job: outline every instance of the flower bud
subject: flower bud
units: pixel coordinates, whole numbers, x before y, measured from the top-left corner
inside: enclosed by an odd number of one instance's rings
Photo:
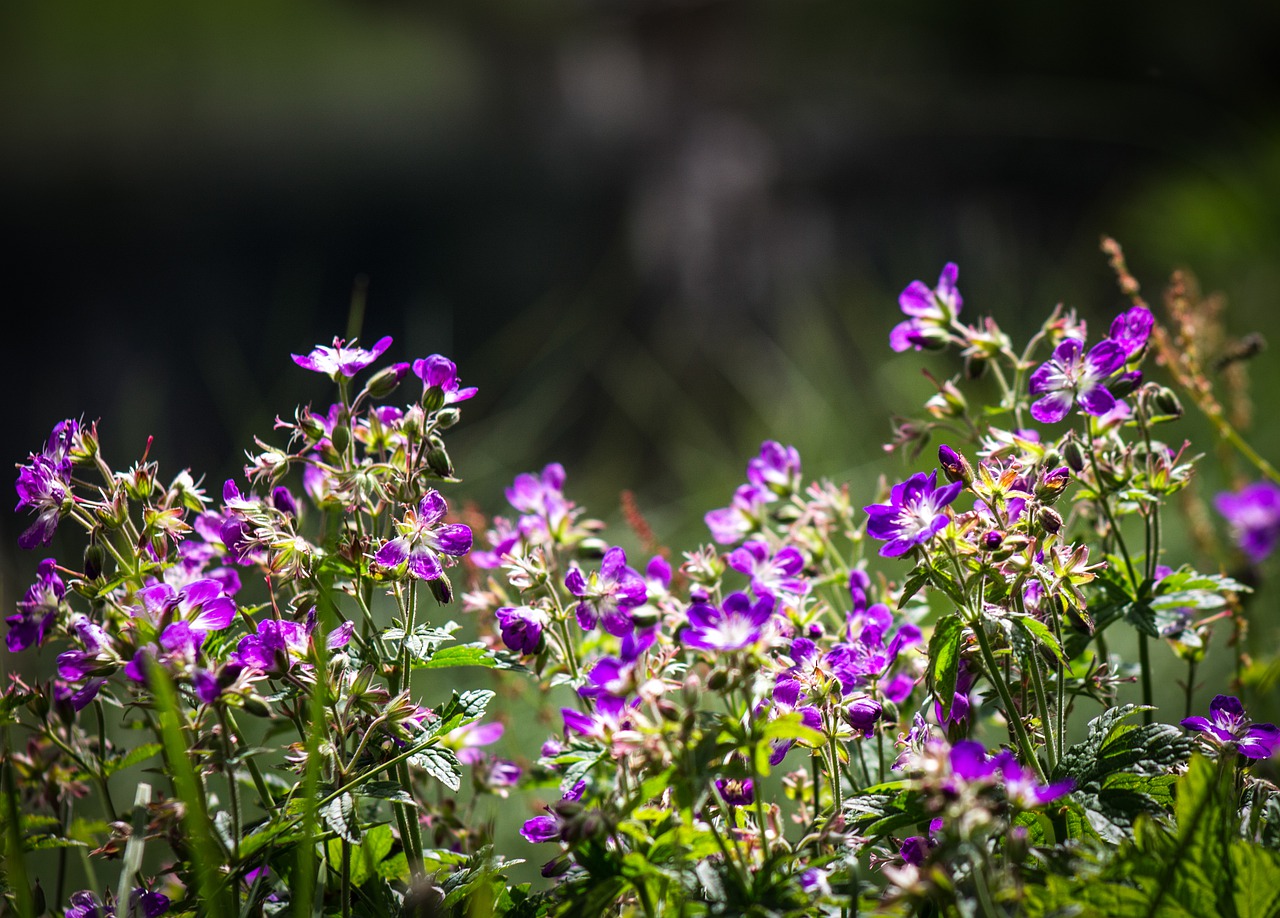
[[[1050,507],[1041,507],[1037,512],[1036,517],[1036,521],[1045,532],[1051,534],[1056,534],[1061,531],[1064,522],[1060,514]]]
[[[636,628],[642,630],[650,628],[659,623],[661,619],[659,611],[651,605],[644,605],[634,608],[631,612],[631,619]]]
[[[1128,395],[1136,388],[1142,377],[1141,371],[1133,370],[1122,374],[1107,385],[1107,389],[1112,393],[1115,398],[1122,398]]]
[[[450,458],[443,446],[433,446],[427,453],[426,462],[431,471],[442,478],[452,478],[454,474],[454,468]]]
[[[377,372],[368,382],[366,388],[372,398],[381,399],[391,395],[398,387],[401,381],[410,369],[410,363],[396,363]]]
[[[1004,532],[1000,530],[990,530],[982,535],[980,542],[982,549],[987,552],[992,552],[996,551],[1002,546],[1005,536]]]
[[[1071,470],[1078,474],[1084,470],[1085,466],[1085,459],[1083,451],[1078,442],[1073,438],[1068,440],[1063,444],[1062,451],[1063,459]]]
[[[967,459],[961,454],[946,444],[941,444],[938,452],[939,462],[948,480],[952,482],[963,482],[966,486],[971,484],[973,480],[973,470]]]
[[[1035,488],[1035,495],[1037,499],[1046,504],[1054,504],[1064,491],[1070,479],[1070,470],[1066,467],[1060,467],[1051,471],[1043,472]]]
[[[729,681],[728,673],[722,669],[717,669],[712,672],[708,678],[707,683],[709,689],[717,692],[722,691],[727,685]]]
[[[1169,387],[1158,386],[1148,401],[1151,420],[1156,421],[1174,420],[1181,417],[1184,410],[1176,394]]]
[[[102,545],[96,542],[91,542],[86,547],[84,553],[84,575],[86,580],[97,580],[102,576],[106,561],[106,552]]]
[[[334,426],[330,436],[331,441],[335,449],[339,455],[345,454],[350,444],[350,428],[344,423],[339,423]]]
[[[453,591],[451,583],[447,575],[443,574],[439,578],[429,581],[429,586],[432,593],[437,602],[443,605],[450,603],[453,598]]]
[[[879,702],[869,696],[862,696],[852,700],[844,712],[845,719],[855,729],[865,734],[872,730],[883,714],[883,709]]]
[[[436,415],[436,420],[438,428],[442,430],[450,428],[456,424],[460,418],[460,410],[452,407],[447,407],[440,410]]]
[[[243,695],[243,709],[248,713],[254,716],[266,718],[271,716],[271,710],[263,699],[255,695]]]
[[[974,354],[966,357],[964,363],[964,374],[967,379],[972,380],[977,380],[981,378],[985,375],[989,362],[987,358],[983,356]]]

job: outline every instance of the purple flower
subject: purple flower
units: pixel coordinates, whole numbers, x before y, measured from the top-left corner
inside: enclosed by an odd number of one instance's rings
[[[1154,325],[1154,318],[1149,310],[1143,306],[1134,306],[1113,320],[1108,337],[1125,351],[1126,360],[1130,360],[1140,353],[1146,344]]]
[[[482,724],[477,721],[462,725],[441,737],[443,745],[454,750],[459,761],[465,764],[474,764],[482,760],[484,754],[479,747],[497,742],[504,734],[504,725],[499,722]]]
[[[566,528],[579,512],[563,493],[566,472],[560,463],[549,463],[539,475],[524,473],[517,475],[512,484],[504,493],[511,506],[521,513],[517,526],[520,536],[532,542],[561,540],[567,535]]]
[[[768,488],[753,484],[744,484],[737,487],[729,507],[709,510],[703,518],[716,542],[723,544],[734,544],[747,535],[758,530],[763,519],[766,504],[777,498]]]
[[[1254,563],[1260,563],[1272,552],[1280,535],[1280,487],[1266,479],[1247,486],[1238,492],[1224,492],[1217,495],[1214,500],[1215,506],[1227,521],[1237,544]]]
[[[202,633],[222,630],[230,625],[236,614],[235,602],[225,593],[223,582],[210,578],[193,581],[177,590],[167,583],[157,583],[139,590],[136,595],[142,600],[142,606],[133,610],[134,618],[144,618],[162,630],[175,620],[186,622],[195,630]]]
[[[1033,418],[1042,423],[1057,423],[1065,417],[1077,401],[1086,414],[1098,416],[1107,414],[1115,406],[1115,399],[1104,383],[1125,364],[1126,356],[1125,346],[1111,340],[1104,340],[1096,344],[1085,355],[1082,342],[1074,338],[1065,338],[1055,349],[1050,359],[1039,366],[1030,377],[1030,395],[1041,396],[1030,408]]]
[[[607,550],[602,560],[600,570],[585,577],[576,565],[571,567],[565,578],[565,584],[569,591],[580,600],[576,611],[578,623],[584,630],[590,631],[600,622],[608,633],[618,636],[629,634],[634,628],[629,611],[645,603],[647,596],[645,580],[636,572],[627,567],[625,551],[615,546]]]
[[[336,380],[339,375],[349,378],[375,361],[392,344],[392,338],[388,336],[379,340],[371,350],[346,345],[343,339],[335,337],[332,346],[317,345],[308,355],[290,355],[297,365],[306,369],[325,374]]]
[[[43,559],[38,566],[36,580],[27,590],[23,599],[17,603],[18,614],[6,618],[9,629],[5,639],[9,652],[18,652],[42,644],[47,630],[55,617],[66,591],[65,585],[57,573],[55,558]]]
[[[747,806],[754,803],[754,788],[752,779],[722,779],[715,780],[715,785],[721,799],[729,806]]]
[[[19,537],[19,546],[25,550],[49,544],[62,515],[74,499],[72,495],[72,465],[70,454],[79,434],[79,423],[68,418],[56,425],[50,435],[42,452],[30,454],[28,464],[19,467],[19,475],[15,485],[18,496],[17,510],[28,508],[37,513],[37,518]]]
[[[801,463],[799,454],[794,446],[785,446],[776,441],[765,441],[761,446],[759,454],[747,463],[747,480],[752,485],[769,490],[780,495],[786,495],[798,491],[801,483]]]
[[[548,815],[535,817],[525,822],[520,830],[520,834],[530,843],[540,843],[560,840],[565,822],[563,817],[552,807],[546,807]],[[585,780],[580,780],[562,795],[561,802],[576,803],[580,801],[586,787]]]
[[[763,596],[753,605],[747,593],[733,592],[718,607],[706,602],[695,602],[688,610],[689,627],[682,634],[682,642],[691,647],[714,651],[738,650],[758,643],[763,639],[765,626],[773,614],[775,602],[772,596]]]
[[[383,545],[376,553],[374,559],[379,566],[390,569],[407,562],[407,571],[410,577],[422,580],[436,580],[444,574],[440,554],[455,557],[465,555],[472,546],[472,531],[464,524],[446,524],[442,522],[448,510],[446,500],[433,488],[421,499],[417,512],[409,509],[404,521],[396,524],[401,534]]]
[[[231,657],[233,661],[247,669],[273,675],[280,675],[292,668],[295,660],[304,656],[308,648],[308,631],[302,623],[286,620],[268,619],[258,624],[256,632],[242,637]]]
[[[855,697],[849,702],[845,712],[846,719],[853,728],[863,734],[870,733],[883,715],[883,706],[872,697],[864,694]]]
[[[434,388],[440,390],[443,404],[447,405],[467,400],[477,394],[478,390],[475,386],[460,390],[456,367],[453,361],[439,354],[434,354],[426,358],[413,361],[412,370],[424,383],[424,392]]]
[[[1186,718],[1181,721],[1182,726],[1205,734],[1207,739],[1225,748],[1235,748],[1242,755],[1251,759],[1268,759],[1280,745],[1280,729],[1270,723],[1254,723],[1248,719],[1238,698],[1218,693],[1210,704],[1210,718],[1195,716]]]
[[[915,546],[924,544],[947,525],[950,517],[942,510],[956,498],[963,486],[959,481],[937,488],[937,470],[929,474],[917,473],[892,488],[889,503],[864,507],[869,516],[867,531],[872,537],[888,541],[879,554],[885,557],[897,557],[907,553]]]
[[[115,918],[117,912],[114,904],[104,904],[91,891],[83,890],[72,894],[64,914],[66,918]],[[131,894],[128,915],[146,918],[157,918],[167,912],[170,904],[168,897],[160,893],[148,892],[141,888],[135,888]]]
[[[956,287],[959,267],[954,263],[947,263],[942,271],[936,288],[931,290],[924,282],[916,280],[907,286],[899,296],[899,305],[903,313],[911,317],[895,326],[890,335],[891,348],[899,353],[908,349],[936,348],[944,346],[948,339],[949,327],[961,310],[963,300]]]
[[[520,654],[535,654],[542,644],[543,632],[549,620],[545,612],[528,606],[498,608],[495,613],[503,642],[511,650]]]
[[[798,575],[804,570],[805,561],[800,552],[792,546],[785,546],[772,555],[767,543],[757,540],[751,540],[731,552],[727,560],[729,566],[751,578],[751,587],[757,596],[771,596],[793,605],[809,591],[809,583]]]
[[[1038,784],[1034,771],[1023,767],[1012,753],[1006,750],[990,757],[980,742],[965,739],[951,746],[949,758],[953,779],[959,779],[957,790],[966,785],[987,785],[998,784],[1003,786],[1007,798],[1019,807],[1030,808],[1054,800],[1070,792],[1074,786],[1071,780],[1045,785]]]

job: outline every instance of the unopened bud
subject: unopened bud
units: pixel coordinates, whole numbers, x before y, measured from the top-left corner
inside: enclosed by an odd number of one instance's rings
[[[350,444],[350,429],[343,423],[335,424],[331,433],[330,438],[335,450],[340,455],[344,454],[347,450]]]
[[[1133,392],[1142,377],[1141,371],[1133,370],[1122,374],[1107,385],[1107,389],[1117,398],[1122,398]]]
[[[438,429],[447,429],[455,425],[460,418],[461,414],[459,409],[451,407],[447,407],[438,411],[436,418]]]
[[[1004,542],[1005,534],[999,530],[992,530],[983,534],[981,538],[981,545],[983,550],[987,552],[993,552],[998,550]]]
[[[1062,453],[1063,459],[1071,470],[1079,475],[1085,468],[1085,459],[1083,451],[1079,443],[1074,439],[1068,439],[1062,448]]]
[[[106,553],[102,545],[96,542],[91,542],[84,550],[84,575],[87,580],[97,580],[103,575],[106,559]]]
[[[398,387],[401,381],[410,369],[410,363],[396,363],[377,372],[369,381],[366,387],[370,396],[376,399],[382,399],[393,393]]]
[[[1053,534],[1060,532],[1064,524],[1063,518],[1057,511],[1049,507],[1042,507],[1037,511],[1036,518],[1037,522],[1046,533]]]
[[[988,366],[989,362],[985,357],[978,355],[971,355],[965,358],[964,365],[964,373],[966,378],[970,380],[977,380],[984,376]]]
[[[1155,391],[1150,401],[1155,410],[1152,414],[1152,420],[1173,420],[1181,417],[1184,410],[1176,394],[1169,388],[1161,386]]]
[[[435,446],[428,451],[426,459],[427,464],[431,471],[442,478],[452,478],[454,474],[454,468],[447,452],[442,446]]]
[[[451,583],[447,575],[442,574],[439,578],[429,581],[429,586],[432,593],[437,602],[443,605],[450,603],[453,598],[453,591]]]
[[[961,482],[968,486],[973,480],[973,470],[967,459],[961,454],[946,444],[942,444],[939,448],[938,454],[940,464],[948,480],[954,483]]]
[[[727,685],[729,680],[728,673],[722,669],[717,669],[712,672],[708,678],[707,684],[709,689],[716,692],[722,691]]]
[[[1070,470],[1066,467],[1060,467],[1051,471],[1044,472],[1037,483],[1035,489],[1035,495],[1037,499],[1046,504],[1054,504],[1064,491],[1070,479]]]
[[[270,709],[264,700],[255,695],[244,695],[243,698],[243,707],[246,712],[254,716],[266,718],[271,716]]]

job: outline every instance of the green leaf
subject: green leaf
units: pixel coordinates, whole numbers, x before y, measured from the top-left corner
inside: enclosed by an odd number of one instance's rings
[[[488,648],[481,643],[470,643],[439,649],[415,668],[431,669],[464,666],[479,666],[487,668],[499,667],[499,662]]]
[[[1033,643],[1046,647],[1064,664],[1069,662],[1061,646],[1049,625],[1033,617],[1026,615],[1017,614],[1012,616],[1015,623],[1032,639]]]
[[[461,764],[454,753],[446,748],[432,746],[413,756],[408,760],[411,764],[422,768],[429,774],[456,792],[460,789],[462,773]]]
[[[355,800],[352,794],[344,792],[320,809],[320,817],[325,826],[341,838],[353,844],[359,844],[362,836],[355,807]]]
[[[1280,913],[1280,852],[1242,841],[1236,841],[1231,844],[1230,854],[1236,880],[1234,887],[1234,902],[1239,918],[1273,918]]]
[[[954,699],[964,631],[964,626],[956,612],[945,616],[938,622],[930,639],[928,650],[930,683],[934,694],[941,706],[943,722],[949,716]]]
[[[162,751],[163,747],[161,743],[146,743],[135,748],[120,757],[111,759],[104,764],[104,774],[109,777],[127,768],[144,762]]]
[[[357,796],[382,800],[415,806],[419,806],[417,800],[404,789],[400,783],[393,781],[369,781],[356,788],[354,792]]]

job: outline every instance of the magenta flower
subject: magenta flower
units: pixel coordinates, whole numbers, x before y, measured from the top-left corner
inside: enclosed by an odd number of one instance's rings
[[[1114,319],[1107,337],[1124,349],[1126,360],[1131,360],[1141,352],[1148,340],[1154,325],[1154,318],[1149,310],[1143,306],[1134,306]]]
[[[395,523],[401,535],[384,544],[375,555],[374,562],[383,568],[394,569],[405,563],[410,577],[429,581],[438,579],[444,574],[440,555],[459,557],[466,554],[472,546],[472,531],[464,524],[444,524],[443,520],[448,510],[446,501],[435,489],[431,489],[421,500],[416,514],[411,508],[407,513],[404,521]]]
[[[1050,359],[1039,366],[1030,377],[1030,395],[1041,397],[1031,405],[1030,413],[1040,423],[1057,423],[1065,417],[1077,401],[1086,414],[1097,416],[1105,415],[1115,407],[1115,398],[1105,385],[1106,381],[1125,364],[1127,353],[1124,346],[1112,340],[1104,340],[1096,344],[1085,355],[1083,343],[1075,338],[1065,338],[1055,349]]]
[[[1262,480],[1249,485],[1238,492],[1222,492],[1215,497],[1215,506],[1227,521],[1237,544],[1254,563],[1259,563],[1271,553],[1280,537],[1280,487],[1270,481]]]
[[[754,803],[754,788],[752,779],[722,779],[715,780],[715,785],[721,798],[727,806],[748,806]]]
[[[809,591],[809,583],[800,576],[805,566],[805,559],[795,547],[785,546],[773,555],[765,542],[752,539],[730,553],[727,560],[729,566],[751,578],[751,587],[757,596],[772,596],[780,600],[794,604]]]
[[[546,807],[547,815],[535,817],[525,822],[520,830],[520,834],[530,843],[540,843],[560,840],[566,821],[553,807]],[[580,801],[586,786],[585,780],[581,780],[563,794],[560,802],[576,803]]]
[[[1023,808],[1031,808],[1064,796],[1073,789],[1074,783],[1070,780],[1044,785],[1039,784],[1033,770],[1024,768],[1007,749],[990,757],[982,744],[972,740],[962,740],[951,747],[949,758],[953,783],[958,784],[956,790],[966,785],[999,785],[1003,787],[1007,798],[1014,804]]]
[[[115,918],[117,911],[114,903],[103,903],[91,891],[83,890],[72,894],[64,914],[66,918]],[[158,918],[169,910],[170,900],[164,894],[149,892],[141,888],[135,888],[131,893],[129,906],[125,913],[131,916],[141,916],[141,918]]]
[[[949,336],[949,327],[961,310],[962,298],[956,286],[958,267],[955,263],[947,263],[943,268],[936,287],[931,290],[924,282],[916,280],[907,286],[899,296],[899,306],[908,319],[898,324],[891,332],[890,343],[893,350],[900,352],[910,349],[937,348],[945,345]]]
[[[57,573],[55,559],[49,558],[41,561],[38,567],[36,580],[27,590],[23,599],[17,603],[18,614],[5,619],[9,629],[5,639],[9,652],[17,652],[42,644],[46,633],[56,615],[66,591],[65,585]]]
[[[527,606],[498,608],[495,613],[503,642],[511,650],[520,654],[536,654],[542,645],[544,630],[548,623],[548,617],[544,611]]]
[[[703,518],[716,542],[727,545],[735,543],[759,528],[764,516],[766,504],[776,499],[775,495],[767,488],[752,484],[743,484],[736,489],[730,506],[708,511]]]
[[[688,610],[689,625],[682,634],[681,641],[688,646],[711,651],[725,651],[738,650],[758,643],[764,638],[764,630],[774,611],[775,599],[771,596],[763,596],[753,605],[747,593],[735,592],[728,595],[719,607],[706,602],[695,602]]]
[[[480,747],[493,744],[501,738],[505,728],[501,722],[482,724],[477,721],[462,725],[441,737],[442,744],[454,751],[459,761],[465,764],[475,764],[483,758],[484,754]]]
[[[600,622],[607,632],[619,637],[630,633],[634,628],[630,613],[632,609],[645,603],[647,596],[645,580],[626,565],[626,556],[623,549],[615,546],[606,551],[599,570],[586,577],[576,565],[571,567],[565,578],[565,584],[569,591],[580,600],[576,612],[578,624],[588,632]]]
[[[869,516],[867,531],[873,538],[885,540],[887,544],[881,548],[880,555],[886,557],[898,557],[927,542],[947,525],[950,516],[943,509],[956,498],[963,486],[959,481],[938,488],[936,470],[929,474],[917,473],[892,488],[889,503],[864,507]]]
[[[376,360],[392,344],[392,338],[388,336],[379,340],[371,350],[347,345],[343,339],[335,337],[332,346],[317,345],[308,355],[290,355],[297,365],[306,369],[328,375],[336,381],[339,376],[350,378]]]
[[[533,542],[562,539],[565,535],[567,526],[577,514],[573,504],[565,498],[563,491],[566,474],[562,465],[556,462],[546,465],[540,474],[524,473],[517,475],[512,484],[504,493],[511,506],[521,514],[516,526],[521,537]]]
[[[798,491],[801,483],[801,462],[799,454],[794,446],[785,446],[776,441],[764,441],[761,446],[759,454],[747,462],[747,479],[750,484],[783,495]]]
[[[1186,718],[1181,721],[1182,726],[1203,733],[1209,741],[1224,748],[1234,748],[1242,755],[1251,759],[1268,759],[1280,745],[1280,729],[1270,723],[1254,723],[1248,719],[1238,698],[1218,693],[1210,704],[1210,718],[1195,716]]]
[[[176,590],[170,584],[162,582],[138,590],[137,594],[143,605],[132,610],[134,618],[144,618],[162,630],[175,620],[186,622],[194,630],[203,634],[224,629],[230,625],[236,613],[235,602],[226,594],[223,582],[210,578],[192,582]]]
[[[442,393],[443,403],[446,405],[468,400],[478,393],[477,387],[460,388],[456,367],[453,361],[439,354],[434,354],[426,358],[413,361],[412,370],[424,383],[424,391],[435,387]]]
[[[71,450],[79,434],[79,423],[68,418],[56,425],[50,435],[42,452],[30,454],[28,464],[19,467],[19,475],[15,485],[18,496],[16,510],[31,509],[37,513],[37,518],[19,537],[19,546],[25,550],[49,544],[61,517],[73,500]]]

